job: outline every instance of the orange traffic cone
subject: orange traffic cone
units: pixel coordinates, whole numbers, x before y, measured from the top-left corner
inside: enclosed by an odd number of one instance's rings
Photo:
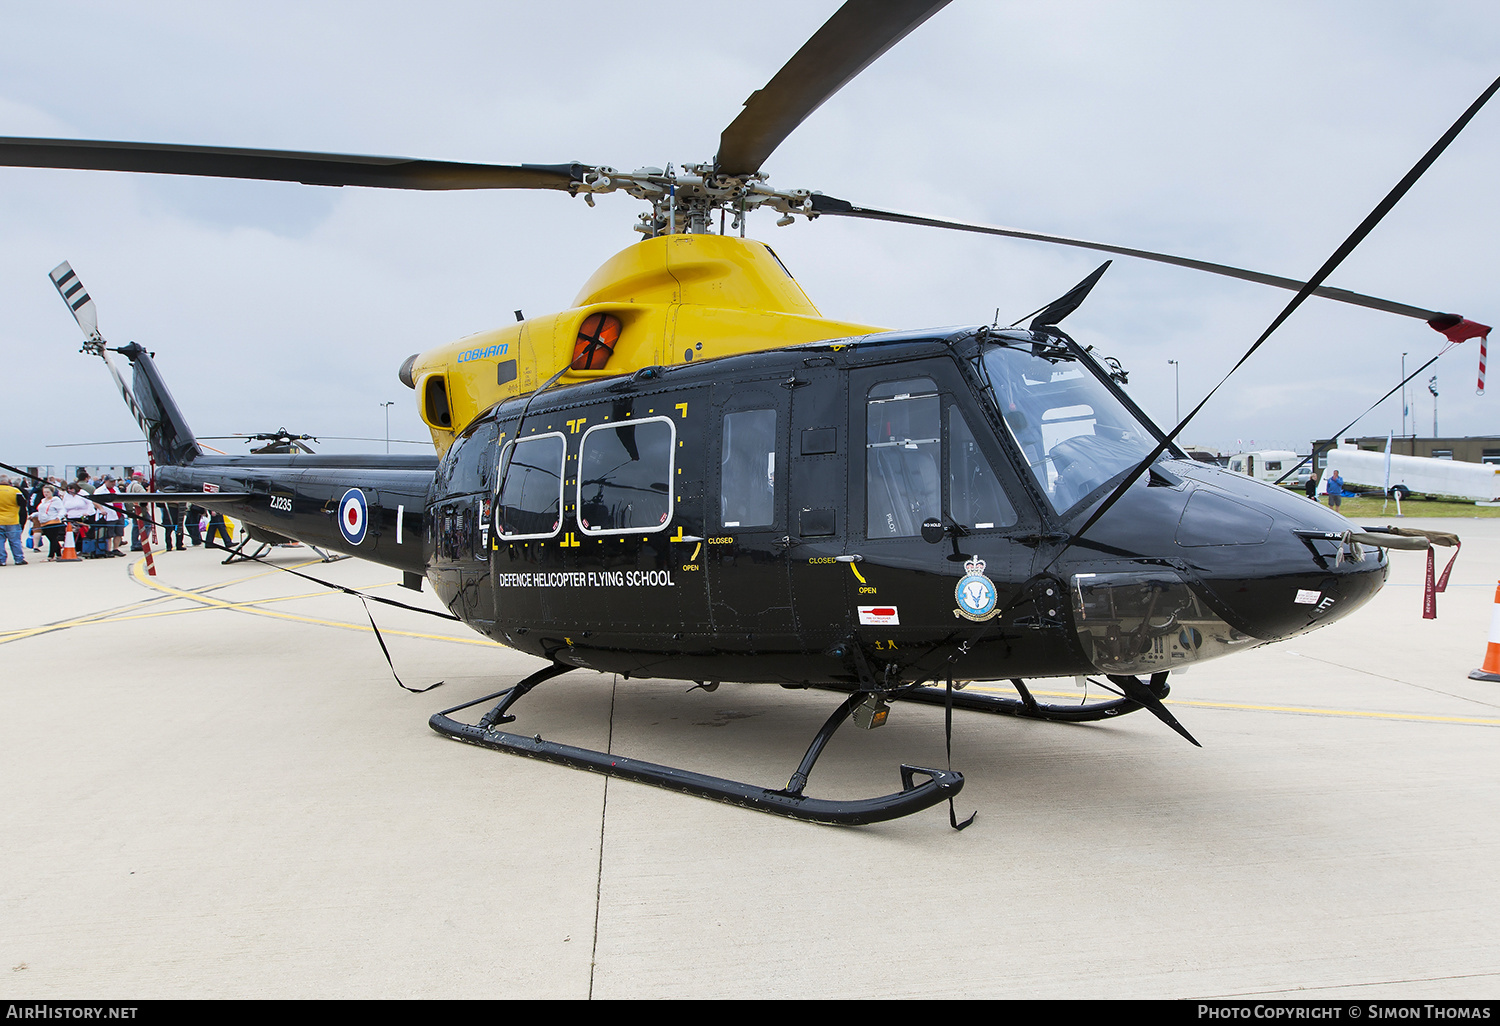
[[[1497,585],[1495,602],[1484,661],[1482,667],[1471,671],[1468,676],[1470,679],[1489,682],[1500,682],[1500,585]]]
[[[81,561],[76,551],[73,531],[70,524],[66,530],[62,554],[59,558],[59,561]]]

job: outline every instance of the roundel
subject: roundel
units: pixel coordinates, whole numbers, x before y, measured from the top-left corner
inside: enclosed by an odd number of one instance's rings
[[[354,488],[347,491],[340,501],[338,508],[338,526],[345,540],[352,545],[362,544],[366,534],[368,515],[366,500],[361,490]]]

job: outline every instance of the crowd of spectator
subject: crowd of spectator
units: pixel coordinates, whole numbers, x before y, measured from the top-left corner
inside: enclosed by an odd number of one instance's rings
[[[69,530],[79,558],[105,558],[126,556],[126,525],[130,530],[129,551],[141,551],[155,524],[163,530],[163,550],[186,550],[185,534],[193,546],[228,547],[227,532],[223,546],[214,546],[212,534],[206,542],[201,525],[207,511],[186,503],[130,502],[130,495],[148,492],[142,473],[134,473],[129,480],[117,480],[108,472],[94,479],[85,468],[79,468],[75,481],[65,482],[56,477],[44,479],[14,479],[0,475],[0,567],[12,562],[23,566],[46,551],[46,561],[61,559]]]

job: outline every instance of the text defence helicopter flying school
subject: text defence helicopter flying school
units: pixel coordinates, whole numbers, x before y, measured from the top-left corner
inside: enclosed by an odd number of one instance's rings
[[[1411,541],[1358,530],[1336,513],[1285,491],[1188,460],[1095,359],[1056,325],[1084,299],[1099,272],[1019,330],[981,327],[897,332],[823,318],[770,248],[743,235],[746,213],[765,206],[791,217],[852,216],[1031,238],[1163,261],[1301,291],[1305,283],[1200,261],[1014,230],[877,211],[809,191],[771,189],[761,168],[776,146],[827,98],[945,4],[946,0],[850,1],[819,30],[724,131],[713,162],[630,172],[580,164],[500,166],[272,151],[41,139],[0,139],[0,165],[135,171],[410,189],[528,188],[592,195],[623,190],[651,205],[635,227],[645,238],[609,259],[584,285],[572,307],[412,356],[399,369],[437,446],[437,456],[211,455],[200,448],[147,350],[134,343],[115,349],[133,363],[133,386],[119,385],[149,441],[161,492],[233,514],[261,541],[293,539],[394,567],[417,589],[425,577],[452,613],[485,636],[548,661],[474,725],[439,712],[432,727],[456,739],[820,823],[866,823],[908,814],[957,794],[963,778],[955,771],[902,766],[903,789],[884,797],[833,802],[803,792],[828,737],[847,719],[878,727],[897,698],[1049,720],[1095,720],[1146,708],[1188,737],[1162,703],[1172,669],[1299,634],[1353,612],[1380,589],[1389,570],[1383,547],[1413,547]],[[723,679],[848,691],[784,789],[760,787],[505,732],[512,705],[538,684],[575,668],[714,685]],[[1026,678],[1105,674],[1118,697],[1080,706],[1037,702]],[[1312,294],[1423,319],[1456,341],[1482,328],[1456,316],[1319,286]],[[108,359],[87,292],[64,264],[52,279],[90,338],[85,348]],[[1011,679],[1016,699],[953,692],[953,681]]]

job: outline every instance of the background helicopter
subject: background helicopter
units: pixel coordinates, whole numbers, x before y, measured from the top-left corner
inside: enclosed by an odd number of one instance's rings
[[[1044,359],[1051,359],[1051,357],[1046,354],[1039,354],[1033,353],[1033,357],[1037,357],[1039,355]],[[955,535],[955,556],[959,555],[957,548],[957,540]],[[893,398],[899,399],[903,397],[898,395]],[[1136,697],[1134,693],[1132,693],[1132,697]],[[748,171],[754,168],[747,168]],[[665,521],[665,513],[664,515],[664,523]],[[399,526],[397,529],[399,533]],[[941,530],[939,533],[941,534]]]

